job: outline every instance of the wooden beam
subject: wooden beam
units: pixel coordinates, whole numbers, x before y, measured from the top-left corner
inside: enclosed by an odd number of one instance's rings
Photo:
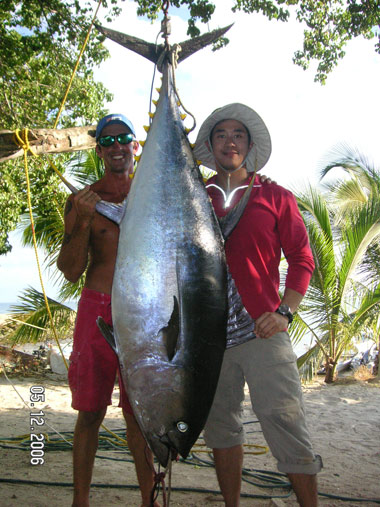
[[[52,153],[72,152],[94,148],[96,144],[95,137],[96,126],[75,127],[66,129],[34,129],[28,130],[28,140],[30,146],[37,155]],[[15,140],[15,136],[12,130],[0,130],[0,162],[17,158],[23,155],[23,149],[20,149]],[[29,151],[27,155],[32,155]]]

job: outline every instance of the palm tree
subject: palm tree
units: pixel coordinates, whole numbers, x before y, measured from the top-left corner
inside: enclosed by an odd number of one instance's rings
[[[58,301],[47,298],[56,330],[62,337],[73,324],[75,313],[70,306],[64,304],[64,302],[78,299],[84,284],[85,274],[74,284],[66,280],[56,267],[56,263],[63,237],[64,229],[64,221],[63,217],[65,204],[68,193],[57,190],[52,197],[51,202],[46,211],[34,210],[34,228],[37,246],[45,252],[44,264],[49,270],[50,275],[54,282],[59,288]],[[10,337],[12,343],[36,342],[45,339],[49,334],[51,330],[43,293],[29,286],[23,292],[19,298],[20,302],[12,307],[11,311],[17,318],[20,324]],[[103,176],[102,164],[93,149],[86,152],[79,152],[73,155],[68,164],[69,177],[80,187],[91,184]],[[23,216],[18,228],[23,231],[22,242],[24,246],[33,246],[33,234],[29,216]]]
[[[316,265],[308,292],[303,302],[301,314],[305,324],[316,339],[317,346],[304,357],[309,360],[313,355],[323,354],[326,370],[325,382],[331,382],[335,379],[336,367],[339,359],[350,346],[354,337],[374,326],[372,315],[376,315],[380,300],[380,280],[378,276],[369,284],[363,282],[363,267],[368,265],[371,249],[378,249],[380,236],[380,219],[379,176],[377,172],[363,163],[364,159],[355,151],[348,158],[341,157],[325,166],[322,172],[323,177],[334,167],[342,167],[352,176],[350,181],[342,181],[329,186],[329,200],[320,192],[310,187],[306,192],[297,194],[297,200],[305,221]]]
[[[378,200],[380,196],[380,169],[357,149],[344,144],[339,144],[328,154],[321,170],[322,179],[332,170],[338,168],[343,170],[345,174],[350,176],[349,180],[340,180],[326,186],[331,195],[336,208],[339,212],[336,216],[337,221],[344,217],[346,210],[359,209],[368,205],[369,200]],[[363,302],[363,308],[359,310],[356,319],[361,322],[367,321],[368,335],[377,339],[377,348],[380,352],[380,332],[378,294],[380,279],[380,243],[377,237],[367,248],[362,262],[359,271],[364,283],[371,289],[368,295]]]

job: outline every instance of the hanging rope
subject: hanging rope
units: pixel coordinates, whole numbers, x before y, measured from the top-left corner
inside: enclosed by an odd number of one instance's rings
[[[39,260],[37,243],[36,239],[31,199],[30,183],[28,167],[27,156],[29,150],[36,158],[37,156],[33,151],[29,144],[28,135],[28,129],[24,129],[22,132],[23,137],[21,137],[19,129],[16,129],[15,134],[15,138],[17,143],[24,152],[24,166],[27,188],[27,200],[31,225],[33,242],[35,253],[39,277],[44,299],[54,337],[66,368],[68,368],[67,362],[62,350],[57,334],[47,297],[43,281],[41,268]]]
[[[102,0],[99,0],[98,5],[90,25],[85,39],[78,57],[77,61],[75,65],[70,79],[67,88],[66,92],[63,99],[54,124],[53,128],[56,128],[61,114],[63,110],[66,101],[76,73],[79,66],[80,60],[82,56],[89,39],[91,31],[101,4]]]
[[[171,33],[170,16],[169,18],[168,14],[169,4],[170,6],[169,0],[165,0],[162,5],[162,10],[164,17],[164,18],[161,23],[161,27],[162,35],[165,41],[165,48],[168,52],[170,48],[168,38]]]
[[[35,156],[37,156],[32,149],[29,143],[28,134],[28,129],[26,128],[21,131],[17,128],[14,134],[16,143],[24,150],[24,165],[27,187],[27,198],[31,225],[33,242],[40,282],[50,322],[53,331],[54,337],[67,370],[68,368],[68,364],[61,347],[53,320],[44,285],[42,277],[42,273],[38,253],[32,209],[29,174],[27,159],[27,154],[29,151]],[[101,5],[101,0],[99,0],[97,7],[88,30],[70,79],[63,99],[54,124],[54,128],[56,128],[70,90],[82,56],[89,39],[92,28]],[[49,163],[52,168],[67,185],[71,187],[69,183],[49,158]],[[73,193],[78,193],[74,186],[72,189]]]
[[[175,74],[175,70],[177,66],[178,57],[178,53],[182,50],[179,44],[175,44],[171,50],[171,56],[172,72],[173,88],[180,105],[186,113],[190,115],[192,117],[193,121],[193,125],[191,129],[187,130],[188,134],[194,130],[196,126],[196,121],[195,117],[191,112],[186,109],[179,95],[178,90],[176,84]]]
[[[15,134],[15,141],[24,152],[24,167],[27,186],[27,199],[29,211],[32,232],[33,242],[35,253],[39,277],[44,299],[48,314],[50,323],[54,336],[57,345],[66,368],[68,370],[68,364],[59,341],[47,297],[43,281],[41,268],[39,260],[38,250],[35,233],[34,221],[32,211],[30,184],[27,157],[28,150],[36,157],[38,156],[33,151],[29,143],[28,136],[28,129],[21,130],[16,129]],[[126,440],[118,435],[102,424],[102,428],[108,432],[118,440],[124,444],[127,444]]]

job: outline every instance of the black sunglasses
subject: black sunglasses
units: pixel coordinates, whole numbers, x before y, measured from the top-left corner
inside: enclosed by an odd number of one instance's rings
[[[133,140],[133,134],[129,133],[123,133],[116,136],[108,135],[109,136],[100,137],[98,141],[101,146],[103,147],[107,147],[112,146],[115,142],[117,140],[119,144],[124,145],[131,143]]]

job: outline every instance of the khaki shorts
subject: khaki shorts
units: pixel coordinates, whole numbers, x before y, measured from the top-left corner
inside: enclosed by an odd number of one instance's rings
[[[228,448],[245,443],[244,430],[242,420],[242,406],[245,382],[248,384],[253,409],[260,423],[265,438],[273,455],[278,460],[278,469],[285,473],[297,473],[314,474],[320,471],[322,464],[320,456],[314,454],[306,425],[301,386],[296,361],[288,333],[282,331],[268,339],[253,339],[246,343],[229,349],[225,352],[221,373],[214,401],[205,427],[204,436],[206,444],[212,448]]]

